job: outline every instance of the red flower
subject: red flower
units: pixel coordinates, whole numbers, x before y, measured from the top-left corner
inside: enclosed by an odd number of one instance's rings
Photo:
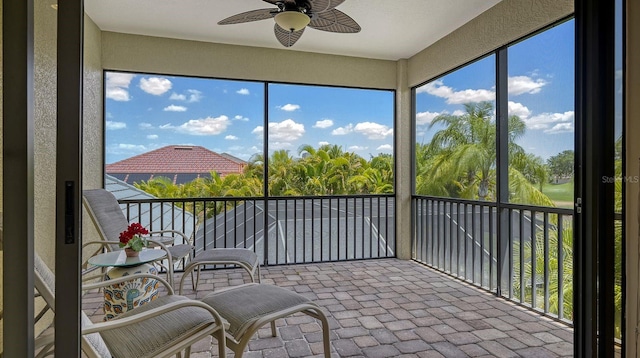
[[[120,243],[120,247],[126,247],[130,240],[131,240],[137,237],[141,239],[141,235],[146,235],[150,232],[139,223],[131,223],[126,230],[120,233],[119,238]]]

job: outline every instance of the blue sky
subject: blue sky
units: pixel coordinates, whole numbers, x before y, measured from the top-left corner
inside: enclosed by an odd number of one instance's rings
[[[571,20],[509,47],[508,52],[508,73],[509,111],[510,115],[517,115],[526,123],[527,129],[525,135],[516,141],[527,151],[545,159],[562,151],[574,149],[574,21]],[[416,114],[417,122],[416,138],[418,142],[428,142],[434,133],[441,128],[435,126],[429,129],[429,125],[436,116],[443,113],[454,114],[463,114],[464,104],[481,101],[491,101],[495,104],[495,56],[491,55],[417,88]]]
[[[106,164],[171,144],[203,146],[217,152],[225,152],[245,160],[262,151],[265,88],[264,83],[157,75],[106,72]],[[296,156],[300,145],[337,144],[366,158],[381,153],[393,154],[393,92],[388,91],[280,84],[269,84],[268,114],[269,118],[269,151],[284,149]],[[509,113],[519,116],[526,123],[527,132],[516,142],[529,152],[546,159],[563,151],[574,149],[574,19],[508,47],[509,87]],[[495,101],[495,57],[491,55],[417,88],[416,111],[416,141],[427,143],[438,127],[428,127],[433,118],[442,113],[461,114],[465,103],[488,100]]]
[[[111,163],[167,145],[199,145],[220,153],[228,153],[245,160],[263,151],[265,87],[263,83],[156,75],[108,72],[105,79],[106,145],[106,164]],[[343,150],[357,153],[367,159],[380,153],[393,153],[393,92],[387,91],[278,84],[269,84],[268,123],[269,151],[284,149],[297,156],[300,145],[307,144],[317,147],[324,143],[341,145]]]

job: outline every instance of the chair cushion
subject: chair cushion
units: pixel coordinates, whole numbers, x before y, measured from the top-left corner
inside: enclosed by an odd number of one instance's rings
[[[239,262],[252,267],[255,267],[258,259],[256,253],[248,249],[217,248],[213,249],[205,250],[197,254],[191,263],[204,262]]]
[[[289,311],[282,316],[289,315],[297,311],[291,312],[290,309],[302,304],[308,303],[311,301],[303,296],[287,289],[272,285],[264,284],[248,284],[225,290],[210,293],[201,300],[212,307],[223,317],[227,320],[230,325],[227,332],[232,335],[235,339],[239,340],[249,326],[262,317],[286,310]],[[300,311],[306,308],[304,306]]]
[[[103,231],[106,237],[104,239],[108,241],[119,241],[119,235],[122,231],[126,230],[129,224],[115,196],[110,192],[104,189],[90,189],[88,190],[83,190],[83,195],[86,201],[89,205],[93,213],[98,224]],[[113,249],[117,249],[118,245],[111,245]]]
[[[214,319],[208,311],[197,307],[183,307],[146,320],[128,325],[123,328],[114,329],[100,332],[103,338],[114,357],[154,357],[176,341],[180,341],[180,337],[186,337],[208,325],[215,323]],[[115,320],[136,315],[149,310],[174,302],[190,299],[186,297],[175,295],[167,295],[159,298],[118,316]]]
[[[170,254],[173,260],[179,260],[185,257],[190,253],[193,248],[191,245],[185,244],[177,244],[179,245],[167,246],[167,250]]]

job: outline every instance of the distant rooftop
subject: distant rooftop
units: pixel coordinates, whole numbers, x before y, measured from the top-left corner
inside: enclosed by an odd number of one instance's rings
[[[194,231],[196,223],[195,218],[190,212],[185,212],[180,208],[168,203],[155,203],[150,206],[146,203],[141,206],[135,205],[130,206],[128,210],[126,204],[120,204],[124,214],[129,218],[130,222],[139,222],[146,228],[153,230],[168,230],[170,229],[179,231],[190,237]],[[105,175],[105,189],[112,193],[119,200],[138,200],[155,199],[156,197],[122,181],[109,175]]]
[[[163,147],[155,150],[137,155],[114,163],[106,165],[106,173],[127,183],[139,182],[143,180],[147,181],[155,177],[167,177],[176,184],[188,182],[200,177],[210,177],[210,172],[216,172],[221,176],[242,172],[247,163],[241,159],[225,153],[220,154],[199,146],[172,145]]]

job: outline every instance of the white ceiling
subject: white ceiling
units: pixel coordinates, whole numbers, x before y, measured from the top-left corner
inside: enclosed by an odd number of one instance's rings
[[[493,6],[501,0],[347,0],[336,8],[347,14],[360,24],[362,31],[356,34],[338,34],[307,28],[299,41],[287,50],[323,53],[391,60],[409,58]],[[220,26],[217,22],[232,15],[250,10],[275,7],[269,3],[257,0],[85,0],[85,11],[101,30],[144,35],[230,44],[285,49],[276,39],[273,32],[273,20],[269,19],[248,23]]]

